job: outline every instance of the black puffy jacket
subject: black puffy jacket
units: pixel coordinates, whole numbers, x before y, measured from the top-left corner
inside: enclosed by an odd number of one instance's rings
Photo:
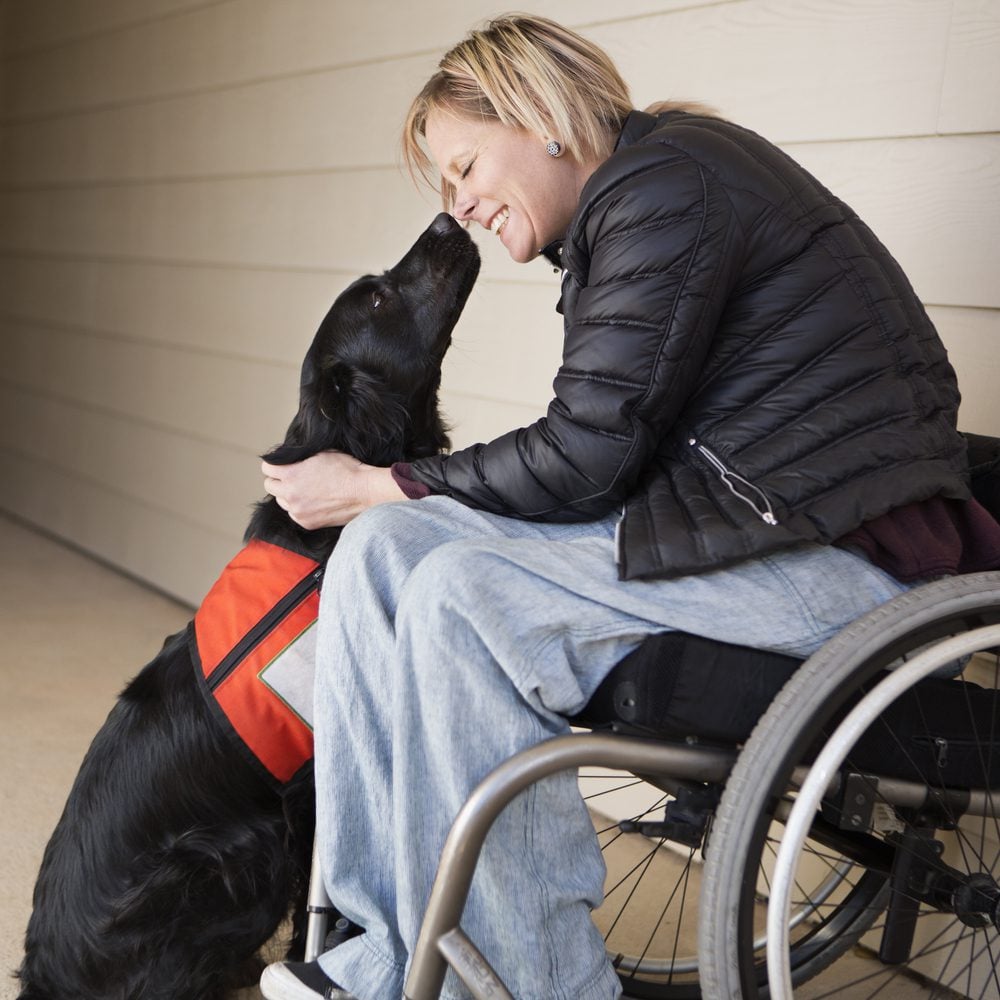
[[[853,212],[773,144],[729,122],[675,112],[655,116],[633,111],[614,152],[588,180],[561,250],[566,345],[546,417],[491,442],[413,464],[414,478],[473,507],[527,519],[562,521],[594,519],[624,505],[617,552],[622,578],[675,576],[715,568],[807,540],[828,543],[893,508],[935,495],[966,498],[964,443],[955,428],[959,391],[942,343],[897,262]]]

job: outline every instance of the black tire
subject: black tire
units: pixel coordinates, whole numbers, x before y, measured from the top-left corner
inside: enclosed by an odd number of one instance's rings
[[[771,821],[787,804],[794,768],[807,762],[838,721],[892,663],[944,638],[1000,622],[1000,573],[992,572],[939,581],[910,591],[853,623],[803,665],[781,691],[748,740],[730,776],[718,810],[706,862],[699,926],[699,965],[706,996],[728,1000],[767,995],[764,955],[752,946],[754,916],[764,901],[756,872],[769,850]],[[869,774],[891,766],[917,789],[1000,786],[1000,720],[1000,696],[996,682],[996,654],[984,666],[992,675],[985,687],[972,689],[954,679],[918,683],[884,712],[847,755],[847,767]],[[835,828],[818,815],[811,834],[821,843],[835,843],[844,855],[858,861],[856,920],[846,920],[848,911],[825,914],[791,948],[792,981],[797,984],[817,976],[858,940],[887,899],[892,861],[907,838],[958,823],[943,797],[932,808],[910,809],[879,801],[887,821],[860,832]],[[995,965],[1000,958],[1000,908],[986,927],[972,927],[928,902],[920,902],[918,920],[944,924],[933,944],[909,954],[900,965],[866,964],[865,975],[871,974],[871,995],[892,996],[885,983],[905,969],[942,978],[944,993],[931,982],[925,996],[952,995],[955,989],[977,996],[1000,995]],[[956,831],[957,859],[948,859],[948,871],[977,876],[997,891],[998,850],[979,846],[1000,841],[999,805],[994,795],[993,811]],[[970,749],[954,746],[955,768],[947,757],[948,740],[935,761],[931,746],[945,710],[958,710],[967,705]],[[920,964],[934,952],[944,961],[943,971]],[[843,988],[843,977],[838,975],[829,995]],[[877,932],[863,942],[878,949]],[[911,713],[902,726],[904,708]]]

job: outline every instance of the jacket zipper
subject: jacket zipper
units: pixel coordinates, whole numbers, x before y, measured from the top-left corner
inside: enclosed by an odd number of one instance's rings
[[[615,525],[614,538],[614,560],[616,566],[621,566],[623,562],[623,527],[626,513],[627,505],[623,502],[620,516]]]
[[[688,442],[690,446],[694,447],[717,472],[721,480],[733,495],[751,507],[760,519],[769,525],[775,526],[779,523],[774,514],[772,505],[766,494],[756,486],[730,469],[711,451],[694,438],[690,438]],[[739,491],[736,487],[737,482],[750,491],[750,496]]]
[[[209,689],[214,690],[224,682],[236,669],[242,661],[275,626],[279,622],[314,591],[319,588],[325,568],[319,567],[302,580],[277,603],[240,641],[214,669],[206,679]]]

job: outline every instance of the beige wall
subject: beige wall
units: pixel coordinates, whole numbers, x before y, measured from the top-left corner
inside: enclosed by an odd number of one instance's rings
[[[418,195],[398,167],[397,130],[408,99],[434,67],[437,55],[479,18],[504,8],[476,0],[368,0],[5,0],[3,54],[0,191],[0,505],[194,603],[238,543],[250,504],[261,492],[255,455],[280,438],[294,406],[298,362],[332,296],[354,276],[392,263],[437,209],[430,195]],[[639,105],[665,97],[699,98],[779,142],[860,211],[900,259],[939,326],[964,384],[963,428],[1000,431],[1000,0],[617,0],[552,0],[518,5],[575,25],[614,54]],[[460,445],[532,420],[544,407],[560,350],[556,279],[543,263],[515,267],[487,240],[484,268],[447,363],[444,397]]]

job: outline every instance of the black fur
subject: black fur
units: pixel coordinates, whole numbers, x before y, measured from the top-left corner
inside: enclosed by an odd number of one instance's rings
[[[261,968],[257,953],[292,908],[297,922],[292,952],[301,946],[314,815],[312,779],[307,767],[278,794],[246,762],[205,704],[183,633],[167,639],[161,651],[126,688],[87,753],[41,864],[19,977],[24,1000],[220,1000],[233,988],[254,982]],[[440,215],[396,267],[381,275],[359,278],[340,295],[321,324],[302,366],[299,409],[282,443],[265,457],[274,464],[292,463],[324,450],[345,451],[374,466],[436,453],[448,445],[437,402],[441,363],[455,324],[478,272],[478,255],[470,238],[449,216]],[[269,498],[257,504],[246,533],[324,561],[335,544],[339,529],[302,530]]]

